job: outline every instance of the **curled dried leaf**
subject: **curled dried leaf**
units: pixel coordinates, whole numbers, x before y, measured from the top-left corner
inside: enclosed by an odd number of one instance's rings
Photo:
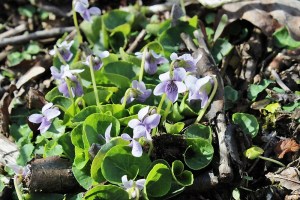
[[[294,140],[290,138],[286,139],[285,139],[278,142],[274,150],[278,155],[278,158],[283,158],[286,153],[291,152],[296,152],[300,149],[300,145]]]

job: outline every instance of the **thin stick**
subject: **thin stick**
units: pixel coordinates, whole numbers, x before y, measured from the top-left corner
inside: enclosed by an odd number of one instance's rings
[[[20,33],[26,30],[27,26],[27,24],[22,24],[18,26],[5,32],[0,34],[0,40],[2,40],[4,38],[19,34]]]
[[[284,92],[291,92],[291,91],[283,82],[280,78],[276,71],[273,69],[272,68],[271,73],[272,75],[275,79],[278,85],[284,90],[286,91]]]
[[[52,28],[54,29],[38,31],[31,33],[27,35],[13,36],[15,37],[6,38],[1,41],[0,42],[0,48],[5,46],[8,45],[13,45],[25,43],[31,40],[36,40],[54,37],[56,37],[65,33],[73,31],[75,27],[71,26],[73,27]]]
[[[141,40],[145,37],[146,33],[146,31],[144,28],[138,35],[134,41],[131,45],[126,51],[126,53],[132,53],[135,49]]]

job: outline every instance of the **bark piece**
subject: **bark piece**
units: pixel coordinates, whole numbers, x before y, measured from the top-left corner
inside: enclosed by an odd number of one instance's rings
[[[30,192],[41,192],[62,193],[66,193],[73,192],[80,187],[73,174],[71,168],[72,164],[69,160],[54,156],[55,157],[50,157],[43,159],[36,159],[31,163],[30,174],[26,179],[25,182]]]

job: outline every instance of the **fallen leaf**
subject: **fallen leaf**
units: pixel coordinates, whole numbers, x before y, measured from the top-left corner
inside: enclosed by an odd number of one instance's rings
[[[273,182],[273,181],[278,182],[280,182],[280,185],[285,188],[293,191],[294,192],[298,191],[300,190],[300,186],[299,173],[298,169],[294,167],[289,167],[281,172],[280,174],[277,174],[270,172],[268,174],[264,175]]]
[[[18,89],[23,85],[36,76],[37,76],[43,73],[44,71],[45,73],[45,68],[44,68],[40,66],[34,66],[28,70],[18,81],[16,84],[16,85]]]
[[[300,145],[294,140],[289,138],[287,139],[285,139],[278,142],[274,150],[278,155],[278,158],[283,158],[286,153],[291,152],[296,152],[300,149]]]
[[[300,1],[294,0],[288,0],[290,1],[282,0],[263,0],[257,1],[245,1],[226,4],[222,6],[221,14],[228,14],[229,22],[233,22],[237,19],[244,19],[250,22],[256,26],[260,28],[265,35],[270,36],[275,32],[275,30],[285,25],[288,29],[292,37],[296,40],[300,40],[300,11]]]

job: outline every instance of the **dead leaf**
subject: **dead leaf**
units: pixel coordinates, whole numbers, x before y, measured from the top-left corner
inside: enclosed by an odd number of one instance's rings
[[[40,75],[41,74],[42,74],[45,70],[46,69],[40,66],[34,66],[28,70],[18,81],[16,84],[16,85],[18,89],[27,82],[29,81],[36,76]]]
[[[227,14],[230,22],[232,22],[238,19],[244,19],[250,22],[256,26],[260,28],[265,35],[270,36],[274,33],[275,30],[286,25],[292,37],[296,40],[300,40],[300,1],[294,0],[288,0],[290,1],[282,0],[256,0],[254,1],[245,1],[226,4],[222,6],[221,16],[223,13]]]
[[[273,181],[278,182],[280,182],[280,185],[285,188],[294,191],[298,191],[300,190],[300,186],[299,173],[298,169],[294,167],[289,167],[281,172],[280,174],[277,174],[270,172],[268,174],[264,175],[273,182]]]
[[[295,140],[288,138],[289,139],[285,139],[278,142],[274,150],[278,155],[278,158],[283,158],[286,153],[291,152],[296,152],[300,149],[300,145],[298,144],[297,143]]]

